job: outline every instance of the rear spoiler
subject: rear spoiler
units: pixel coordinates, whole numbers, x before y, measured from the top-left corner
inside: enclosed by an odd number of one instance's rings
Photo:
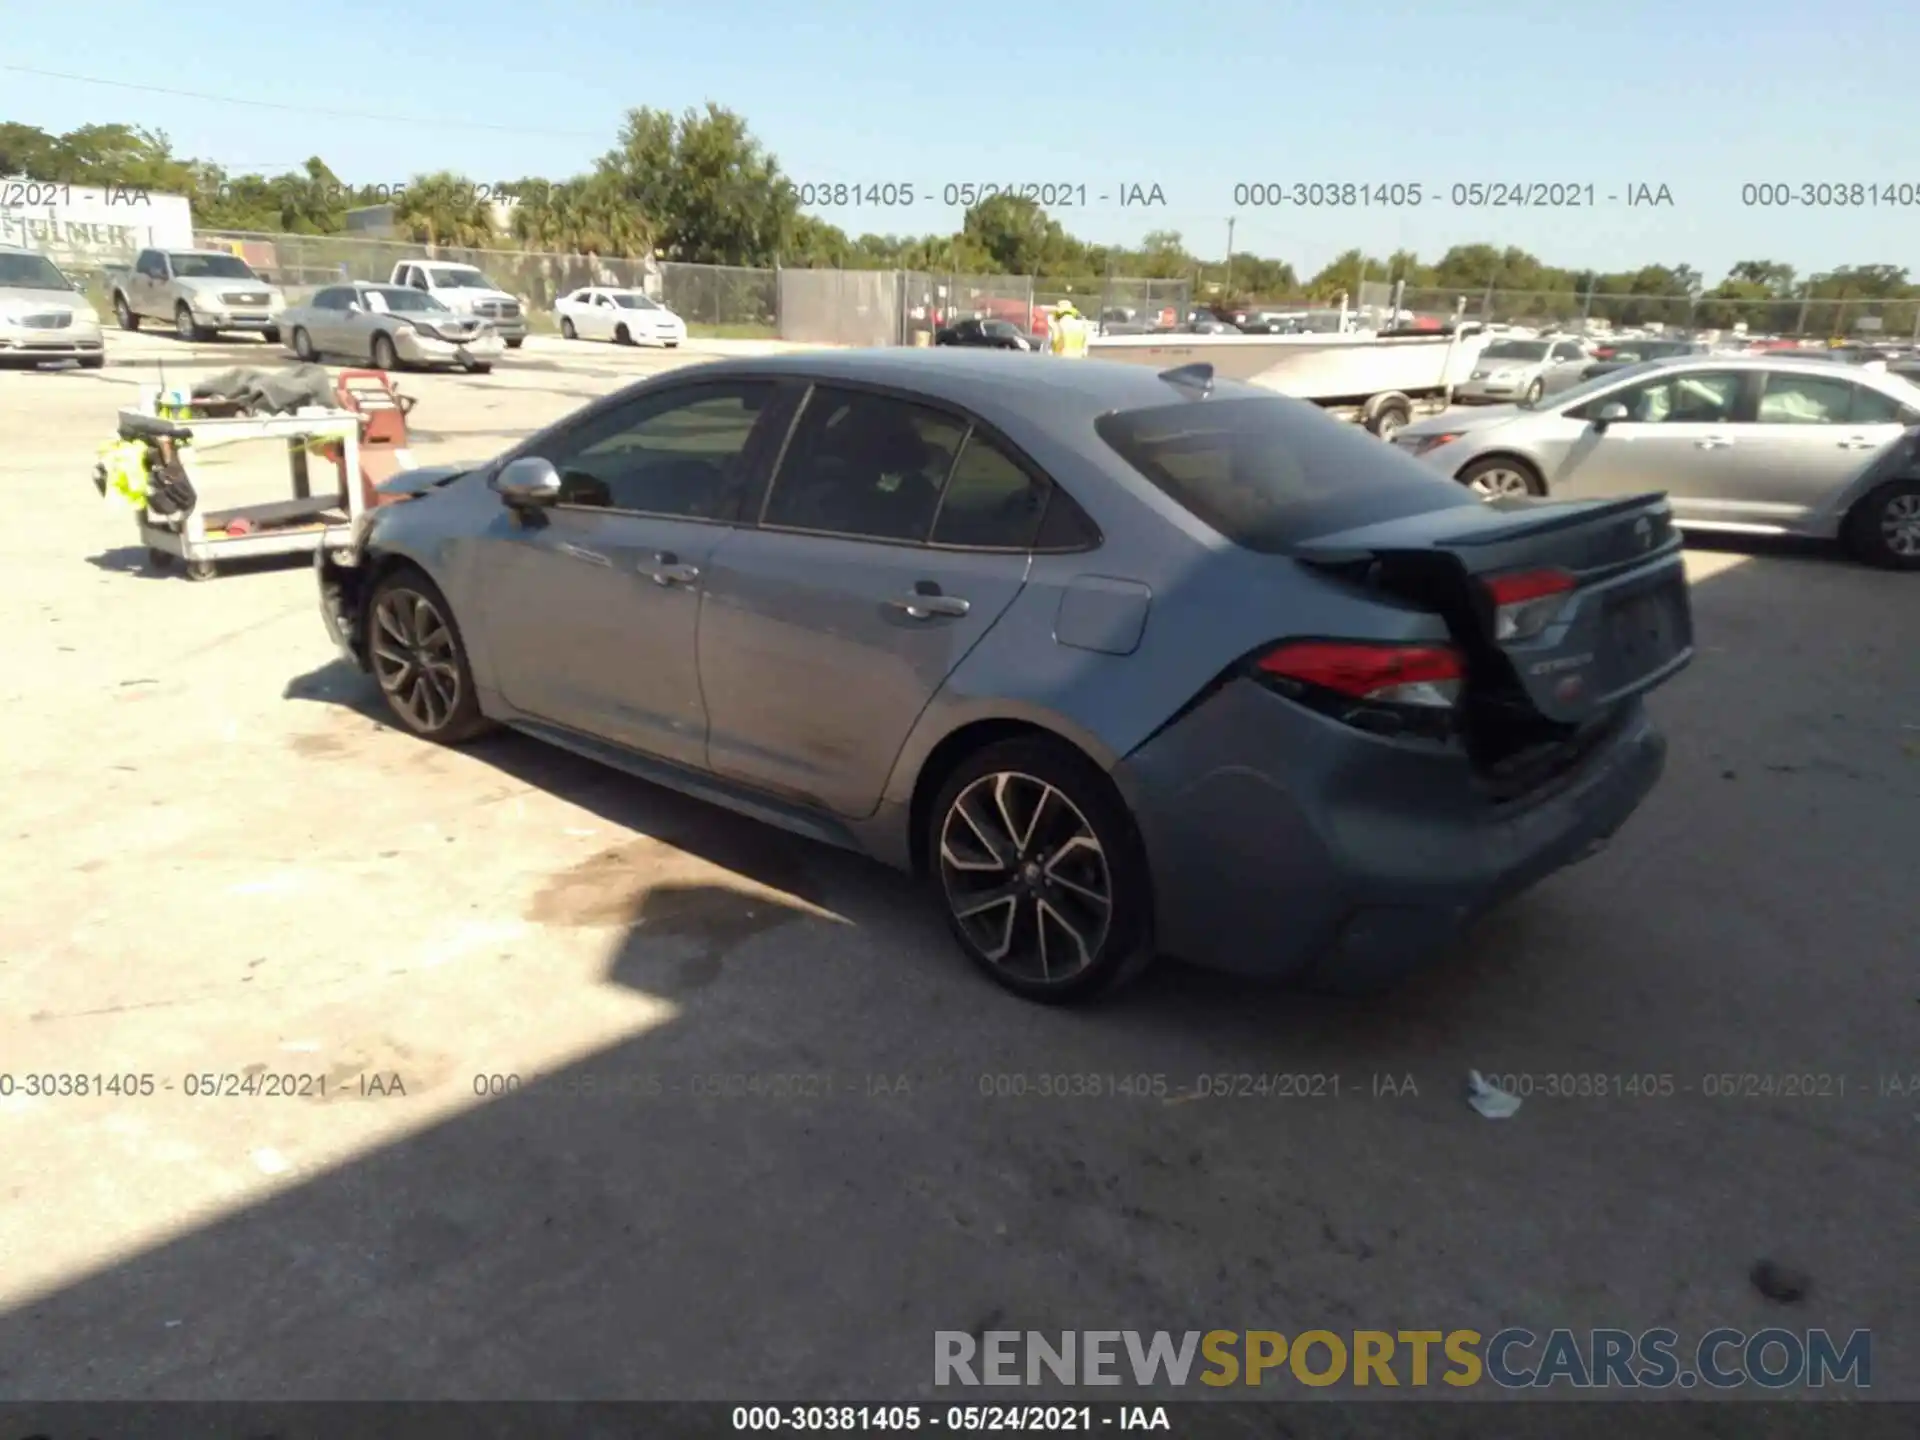
[[[1472,506],[1448,507],[1421,515],[1341,532],[1294,546],[1292,555],[1303,562],[1323,566],[1344,567],[1379,557],[1384,552],[1445,551],[1507,545],[1595,525],[1636,514],[1670,517],[1671,511],[1664,492],[1647,492],[1614,500],[1570,503],[1528,498],[1475,502]],[[1512,524],[1488,523],[1488,514],[1514,517]]]

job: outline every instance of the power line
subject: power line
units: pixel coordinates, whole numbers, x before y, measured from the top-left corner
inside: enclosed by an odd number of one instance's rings
[[[605,141],[606,134],[560,130],[547,130],[516,124],[489,123],[463,119],[395,115],[307,106],[223,96],[13,65],[0,65],[2,71],[144,93],[333,118],[357,119],[447,129],[474,130]]]

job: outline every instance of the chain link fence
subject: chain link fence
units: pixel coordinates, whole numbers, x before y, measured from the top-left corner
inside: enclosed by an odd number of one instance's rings
[[[1098,317],[1098,334],[1141,333],[1177,325],[1186,319],[1191,301],[1192,283],[1191,279],[1140,279],[1108,276],[1103,282]]]
[[[235,249],[297,302],[322,285],[351,281],[385,282],[400,262],[423,259],[476,266],[499,288],[518,297],[535,323],[550,322],[553,302],[576,288],[597,285],[644,290],[683,317],[697,334],[776,335],[776,274],[773,270],[655,262],[650,260],[550,252],[425,245],[380,238],[200,231],[195,242],[204,246]]]

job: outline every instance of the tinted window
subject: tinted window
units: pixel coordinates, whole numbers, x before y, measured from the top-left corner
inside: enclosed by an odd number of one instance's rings
[[[927,538],[938,508],[942,487],[968,427],[947,414],[886,396],[816,387],[801,414],[763,515],[764,525],[869,538],[920,542]]]
[[[212,255],[189,253],[175,253],[170,258],[175,276],[185,278],[222,278],[248,280],[259,279],[239,257],[224,254]]]
[[[1666,374],[1608,398],[1626,406],[1631,423],[1727,423],[1734,418],[1744,378],[1736,372],[1687,371],[1677,374]]]
[[[1100,436],[1144,477],[1196,517],[1239,546],[1266,553],[1280,553],[1299,541],[1357,526],[1448,507],[1480,503],[1457,484],[1388,447],[1361,428],[1331,418],[1302,402],[1260,397],[1197,401],[1106,415],[1095,423]]]
[[[1084,550],[1098,546],[1100,539],[1098,528],[1075,501],[1063,490],[1057,486],[1051,486],[1043,519],[1033,544],[1034,550],[1051,552]]]
[[[718,520],[733,519],[746,481],[745,452],[761,411],[776,389],[771,382],[746,381],[682,388],[641,398],[606,414],[559,441],[547,455],[561,475],[561,503],[636,511],[659,515]]]
[[[1544,342],[1523,340],[1515,341],[1498,341],[1482,350],[1482,358],[1522,361],[1537,361],[1545,357],[1548,348]]]
[[[337,288],[320,290],[311,301],[313,308],[325,310],[344,310],[350,292]]]
[[[1758,407],[1757,420],[1764,424],[1846,424],[1856,385],[1841,376],[1809,376],[1783,372],[1769,372],[1765,378],[1765,388]]]
[[[1915,408],[1866,385],[1856,385],[1848,418],[1850,423],[1858,425],[1898,424],[1906,427],[1920,422],[1920,413]],[[1914,403],[1920,404],[1920,395]]]
[[[1048,486],[1028,474],[1000,447],[977,430],[969,434],[949,477],[932,535],[933,544],[998,549],[1028,549],[1032,544],[1046,506]]]
[[[1582,358],[1584,353],[1578,345],[1570,343],[1564,343],[1555,347],[1553,354],[1553,359],[1561,361],[1570,361]]]

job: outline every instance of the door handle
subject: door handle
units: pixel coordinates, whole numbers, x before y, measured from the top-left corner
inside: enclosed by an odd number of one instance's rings
[[[888,603],[905,612],[911,619],[924,620],[937,616],[962,617],[970,612],[970,602],[964,598],[942,595],[935,587],[894,597]]]
[[[1876,448],[1878,442],[1859,436],[1853,436],[1838,442],[1840,448],[1851,450],[1863,450]]]
[[[1726,437],[1715,436],[1703,438],[1695,442],[1697,448],[1707,450],[1731,447],[1734,443],[1732,439]]]
[[[642,567],[642,573],[661,586],[689,584],[698,579],[700,570],[695,566],[679,562],[676,555],[671,552],[662,552],[655,555],[652,564]]]
[[[599,552],[569,543],[562,543],[558,548],[574,558],[603,567],[612,565],[609,557]]]

